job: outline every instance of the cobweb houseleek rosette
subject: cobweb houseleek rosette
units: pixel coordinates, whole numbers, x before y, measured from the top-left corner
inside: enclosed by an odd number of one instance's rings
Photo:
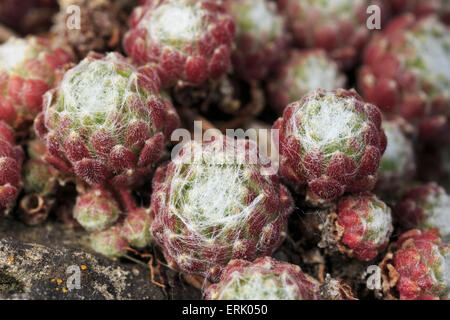
[[[284,17],[278,11],[275,3],[267,0],[228,0],[224,1],[226,9],[236,22],[235,47],[232,52],[232,59],[234,70],[239,75],[248,80],[254,80],[263,79],[273,71],[282,61],[287,55],[289,38]]]
[[[55,86],[62,72],[65,65],[73,61],[73,57],[68,49],[58,44],[47,39],[33,36],[25,38],[11,38],[0,46],[0,119],[6,122],[10,125],[17,131],[27,131],[32,122],[36,116],[42,109],[43,96],[45,92]]]
[[[155,217],[151,227],[151,232],[157,243],[162,247],[169,266],[187,273],[200,275],[216,280],[223,267],[232,259],[241,259],[252,260],[258,257],[271,254],[283,240],[286,229],[287,219],[293,208],[293,203],[288,190],[279,183],[276,174],[266,175],[262,173],[263,166],[260,159],[254,162],[249,159],[249,152],[257,150],[256,143],[249,141],[239,140],[240,146],[232,138],[225,137],[208,142],[200,143],[194,141],[186,144],[172,161],[158,169],[153,180],[152,207]]]
[[[194,0],[158,0],[154,1],[144,1],[142,5],[134,9],[130,19],[130,29],[125,35],[123,41],[124,48],[128,55],[132,57],[137,64],[150,64],[155,66],[164,87],[173,86],[179,81],[200,85],[209,79],[216,79],[228,72],[231,67],[231,50],[235,32],[235,25],[234,21],[219,1],[208,0],[204,1]]]
[[[280,175],[300,193],[306,187],[307,201],[315,205],[326,205],[347,192],[357,192],[370,191],[375,185],[380,160],[386,148],[386,137],[381,127],[382,119],[381,114],[376,106],[364,102],[360,96],[354,91],[339,89],[332,91],[317,89],[304,96],[300,101],[294,102],[287,106],[282,117],[275,122],[273,129],[279,129]]]
[[[364,57],[364,63],[359,72],[358,82],[362,95],[370,102],[375,104],[386,113],[400,115],[417,127],[421,138],[430,142],[440,141],[442,135],[445,136],[445,129],[449,126],[450,108],[450,29],[432,16],[417,20],[410,13],[392,20],[382,33],[374,36],[365,50]]]
[[[149,67],[136,68],[118,53],[110,53],[106,56],[92,53],[77,65],[68,71],[57,88],[47,93],[44,99],[44,110],[35,120],[35,129],[38,136],[46,142],[48,152],[45,159],[56,167],[79,177],[91,185],[110,183],[117,186],[129,186],[140,182],[150,171],[152,166],[158,160],[171,133],[179,124],[178,115],[169,100],[161,93],[160,82],[155,70]]]

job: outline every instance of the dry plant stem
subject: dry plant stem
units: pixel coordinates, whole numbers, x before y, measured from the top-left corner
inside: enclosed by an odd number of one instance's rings
[[[154,270],[153,263],[154,260],[153,255],[149,254],[141,254],[141,257],[148,257],[149,259],[148,265],[150,270],[151,278],[152,283],[164,289],[165,289],[166,286],[162,283],[156,281],[155,278],[155,274],[157,274],[160,279],[164,282],[164,280],[160,272],[160,264],[158,260],[155,260],[158,262]]]
[[[160,267],[159,261],[157,261],[157,266],[153,268],[153,255],[146,253],[148,254],[143,254],[134,249],[130,247],[127,247],[126,250],[131,252],[143,258],[149,258],[149,262],[145,263],[128,255],[124,255],[124,258],[128,259],[142,266],[146,267],[148,266],[150,270],[151,280],[152,283],[164,289],[165,289],[165,285],[162,283],[156,281],[155,278],[155,274],[157,274],[160,279],[163,280],[162,276],[161,276],[159,267]]]

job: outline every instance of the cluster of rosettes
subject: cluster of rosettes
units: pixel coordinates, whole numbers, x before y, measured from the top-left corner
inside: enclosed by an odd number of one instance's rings
[[[320,285],[318,281],[306,274],[302,272],[299,266],[277,261],[269,257],[263,257],[252,262],[241,260],[232,260],[225,268],[218,283],[210,286],[206,289],[205,295],[205,299],[210,300],[320,300]]]
[[[125,255],[128,248],[133,247],[137,249],[143,249],[153,242],[150,232],[151,218],[150,209],[147,208],[135,207],[134,203],[129,206],[117,201],[116,194],[102,187],[96,187],[78,196],[73,211],[73,216],[84,229],[92,233],[90,235],[91,247],[95,251],[109,257],[119,257]]]
[[[291,51],[288,61],[280,67],[275,78],[269,82],[268,87],[271,105],[280,115],[289,103],[293,101],[297,101],[310,91],[317,89],[331,90],[345,87],[346,83],[346,76],[340,72],[337,64],[326,55],[326,52],[320,49],[301,51],[295,50]]]
[[[25,39],[17,38],[11,38],[5,43],[0,46],[0,104],[1,112],[0,119],[11,125],[14,129],[23,130],[32,122],[34,118],[42,109],[42,97],[45,92],[53,87],[59,74],[59,70],[66,64],[72,61],[72,57],[66,50],[51,43],[46,39],[35,37],[29,37]]]
[[[302,47],[311,48],[323,48],[345,68],[349,68],[356,63],[360,51],[367,40],[369,33],[365,23],[367,18],[366,11],[370,1],[363,0],[325,1],[317,0],[279,0],[278,3],[281,10],[286,15],[289,27],[298,45]]]
[[[94,232],[90,234],[90,243],[93,250],[108,257],[113,258],[121,257],[125,256],[130,247],[137,249],[142,249],[153,243],[153,239],[150,233],[151,218],[149,209],[143,208],[138,208],[128,213],[127,217],[123,220],[104,230]]]
[[[234,70],[248,79],[261,79],[267,76],[271,72],[284,56],[288,42],[287,33],[285,27],[284,19],[277,11],[276,4],[267,0],[225,0],[227,10],[235,20],[236,24],[236,39],[235,37],[236,48],[233,52],[232,57]]]
[[[382,34],[375,36],[366,49],[364,59],[364,64],[359,75],[359,85],[364,97],[385,111],[398,114],[417,125],[423,138],[433,138],[447,125],[450,111],[450,30],[434,17],[429,17],[416,22],[413,15],[404,15],[391,22]]]
[[[395,117],[395,118],[383,120],[382,127],[386,135],[388,143],[384,154],[381,160],[378,175],[377,185],[376,189],[383,192],[388,191],[392,191],[396,192],[404,188],[408,182],[410,182],[414,176],[416,168],[416,164],[412,137],[415,129],[401,117]]]
[[[164,86],[169,86],[174,84],[179,80],[194,84],[203,84],[206,80],[217,78],[227,73],[231,67],[231,48],[235,33],[235,24],[232,18],[228,15],[220,2],[213,0],[157,0],[153,1],[144,1],[143,5],[135,9],[130,19],[130,29],[124,37],[124,49],[138,64],[150,63],[155,65]]]
[[[329,215],[325,224],[321,247],[334,247],[351,257],[364,261],[368,261],[374,258],[387,247],[393,228],[391,209],[374,195],[370,193],[364,193],[343,198],[338,202],[337,209],[337,214],[333,214]]]
[[[450,2],[447,0],[429,0],[425,1],[421,0],[388,0],[392,10],[396,13],[407,12],[411,12],[416,16],[420,18],[428,15],[435,14],[439,15],[442,21],[446,23],[446,24],[450,24]]]
[[[9,125],[2,121],[0,121],[0,215],[7,213],[20,190],[21,184],[21,174],[22,164],[25,156],[21,147],[15,145],[15,135],[13,130]]]
[[[391,281],[395,286],[396,294],[400,299],[409,300],[448,299],[450,290],[450,246],[446,243],[442,242],[441,238],[432,232],[415,229],[405,233],[398,239],[393,257],[393,264],[390,269]]]
[[[437,230],[444,240],[449,241],[450,239],[450,195],[441,187],[435,183],[429,183],[410,190],[397,205],[395,209],[395,213],[401,225],[404,229],[419,228]]]
[[[258,156],[256,143],[246,140],[236,140],[226,137],[216,137],[216,139],[202,143],[193,141],[186,144],[170,163],[157,169],[153,182],[153,190],[151,201],[154,214],[154,220],[151,227],[151,232],[156,241],[164,250],[166,259],[171,267],[192,274],[198,274],[215,280],[223,268],[231,259],[241,259],[252,260],[261,256],[270,255],[284,239],[287,223],[287,217],[293,209],[293,202],[288,190],[279,183],[276,175],[267,173],[263,164],[268,160]]]
[[[44,96],[44,110],[35,120],[35,128],[39,137],[47,142],[48,153],[45,160],[60,169],[76,175],[92,185],[103,184],[109,181],[116,185],[129,185],[137,183],[150,172],[151,166],[158,160],[171,133],[178,125],[179,119],[173,106],[160,92],[160,81],[155,71],[147,67],[135,68],[119,53],[110,53],[106,56],[91,54],[76,66],[66,72],[59,86]]]
[[[306,94],[302,100],[290,104],[285,110],[282,117],[276,121],[273,128],[279,130],[280,174],[289,182],[296,186],[307,186],[307,201],[316,204],[325,204],[341,196],[346,192],[355,192],[370,191],[375,185],[379,163],[386,147],[386,137],[381,128],[382,119],[381,114],[376,106],[365,103],[356,92],[340,89],[329,91],[319,89]]]

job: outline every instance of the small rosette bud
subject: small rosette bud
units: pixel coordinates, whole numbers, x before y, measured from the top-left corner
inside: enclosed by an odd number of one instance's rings
[[[110,192],[101,188],[95,188],[87,192],[78,196],[76,202],[73,212],[74,217],[82,227],[88,231],[100,231],[109,227],[115,223],[119,216],[120,212],[120,207]]]

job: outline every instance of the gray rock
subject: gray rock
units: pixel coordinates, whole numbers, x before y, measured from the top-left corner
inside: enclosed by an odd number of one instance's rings
[[[0,299],[154,299],[166,299],[167,297],[161,288],[152,284],[148,268],[138,264],[109,259],[90,251],[87,245],[87,234],[80,229],[67,227],[61,223],[50,221],[35,227],[29,227],[19,221],[9,218],[0,218],[0,273]],[[80,289],[76,289],[76,274],[79,270]]]
[[[148,270],[143,266],[119,263],[104,257],[95,255],[81,250],[64,247],[50,247],[38,244],[25,243],[10,237],[0,240],[0,298],[5,299],[153,299],[164,299],[165,295],[161,289],[151,283]]]

